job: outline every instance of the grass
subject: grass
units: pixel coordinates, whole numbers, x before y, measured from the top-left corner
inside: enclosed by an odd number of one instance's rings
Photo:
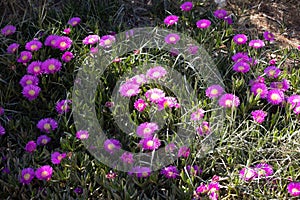
[[[143,7],[136,7],[123,1],[88,1],[57,3],[53,1],[43,2],[19,9],[18,1],[11,1],[3,12],[16,17],[1,19],[1,28],[10,23],[17,27],[17,33],[6,37],[1,34],[0,79],[0,105],[6,110],[0,117],[0,123],[7,133],[0,138],[1,147],[0,180],[1,189],[0,194],[4,199],[175,199],[210,198],[207,194],[196,194],[196,190],[202,183],[209,184],[218,177],[219,188],[216,192],[220,199],[292,199],[286,187],[291,181],[298,182],[300,174],[299,116],[294,113],[289,104],[285,103],[281,106],[273,105],[266,100],[252,94],[250,90],[249,82],[263,74],[272,54],[279,56],[276,65],[283,71],[277,80],[265,77],[265,81],[268,85],[272,82],[287,79],[290,83],[290,88],[284,92],[286,97],[299,93],[299,49],[280,49],[274,44],[267,43],[264,48],[254,49],[246,45],[236,45],[231,38],[237,34],[235,24],[229,26],[225,21],[215,18],[212,12],[217,9],[215,4],[195,2],[193,10],[189,12],[181,12],[178,5],[169,4],[169,10],[164,10],[161,4],[157,2],[157,9],[150,9],[148,16],[141,19],[137,10],[143,10]],[[77,73],[83,69],[90,69],[83,66],[89,55],[89,46],[82,44],[82,39],[91,34],[104,35],[121,32],[137,26],[142,26],[153,23],[161,28],[181,32],[199,42],[210,56],[215,64],[221,76],[226,93],[232,93],[239,97],[241,103],[237,108],[221,109],[224,114],[222,119],[214,118],[215,101],[205,97],[205,90],[209,86],[202,75],[203,71],[199,71],[189,63],[184,56],[170,56],[169,52],[156,49],[142,49],[136,54],[132,52],[119,56],[122,61],[111,63],[99,78],[103,83],[97,87],[96,98],[90,102],[95,103],[97,120],[109,138],[117,138],[122,144],[122,148],[132,152],[138,152],[142,149],[138,145],[140,139],[133,132],[129,134],[123,131],[114,117],[115,111],[124,112],[125,107],[116,105],[111,108],[105,107],[106,102],[110,102],[114,93],[114,86],[137,74],[136,67],[147,64],[172,66],[190,83],[198,101],[177,97],[180,102],[184,100],[191,102],[193,108],[203,108],[205,112],[204,120],[209,121],[212,129],[218,125],[219,128],[206,138],[212,140],[212,149],[201,154],[204,137],[199,135],[194,131],[191,138],[190,156],[177,158],[170,164],[178,168],[178,176],[174,179],[169,179],[162,175],[160,170],[153,171],[149,177],[139,178],[105,165],[102,160],[98,160],[87,148],[87,143],[76,138],[77,128],[74,121],[75,110],[59,115],[54,107],[59,100],[75,98],[73,91]],[[57,74],[40,76],[40,95],[33,101],[28,101],[22,94],[22,88],[18,82],[26,73],[27,67],[16,62],[19,53],[24,49],[25,43],[37,37],[43,43],[47,36],[53,34],[62,35],[69,19],[75,16],[81,17],[80,25],[71,28],[71,32],[68,36],[73,40],[72,46],[69,50],[76,56],[71,62],[63,63],[62,69]],[[165,119],[159,134],[163,147],[176,136],[180,122],[194,110],[177,109],[163,111],[163,116],[154,110],[154,114]],[[54,118],[59,124],[57,129],[48,134],[52,141],[44,146],[37,146],[37,150],[30,154],[24,150],[28,141],[35,141],[43,133],[35,126],[39,120],[48,117]],[[53,167],[53,176],[47,181],[34,178],[30,184],[21,184],[19,180],[22,169],[30,167],[35,169],[44,165]],[[240,177],[240,170],[245,167],[252,167],[260,163],[266,163],[272,166],[273,174],[266,178],[255,178],[247,182]],[[250,71],[244,74],[233,71],[231,58],[235,53],[244,51],[258,62]],[[33,52],[33,60],[45,60],[50,57],[60,59],[62,51],[45,46],[37,52]],[[142,98],[148,89],[158,87],[172,97],[180,85],[171,78],[164,81],[172,83],[167,88],[155,83],[142,86],[143,93],[138,97]],[[139,124],[152,118],[150,111],[141,113],[134,109],[133,101],[138,98],[132,96],[129,108],[131,121]],[[251,116],[251,111],[261,109],[267,112],[267,117],[262,124],[255,123]],[[56,151],[66,152],[66,156],[58,166],[51,163],[51,154]],[[180,19],[177,25],[167,27],[162,21],[169,14],[179,15]],[[195,25],[198,20],[204,18],[208,19],[213,23],[208,29],[200,30]],[[21,44],[16,54],[6,54],[6,47],[13,42]],[[201,174],[192,174],[184,167],[188,165],[198,165],[202,170]],[[248,40],[262,38],[262,30],[258,35],[248,35]],[[100,139],[89,143],[103,149]],[[86,105],[76,102],[73,106],[85,108]],[[88,73],[94,77],[96,72],[91,69]],[[81,99],[87,100],[88,94]],[[89,130],[91,138],[93,130]],[[86,129],[92,129],[87,124]]]

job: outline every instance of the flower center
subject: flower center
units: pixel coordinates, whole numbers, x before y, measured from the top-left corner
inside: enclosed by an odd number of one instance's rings
[[[32,80],[27,80],[26,83],[27,85],[31,85],[32,84]]]
[[[46,130],[49,130],[51,127],[49,123],[45,123],[47,124],[44,124],[43,128]]]
[[[226,106],[231,107],[232,105],[232,100],[226,100],[225,103]]]
[[[130,89],[127,91],[127,95],[132,95],[136,92],[135,91],[134,89]]]
[[[111,43],[112,42],[108,39],[104,41],[105,46],[106,45],[110,45]]]
[[[243,66],[239,66],[238,69],[240,71],[242,71],[246,68]]]
[[[107,145],[107,147],[109,150],[113,150],[115,146],[113,146],[115,145],[111,143]]]
[[[46,171],[44,171],[41,173],[42,177],[46,177],[50,174]]]
[[[296,193],[300,192],[300,190],[296,188],[293,188],[292,191],[292,193]]]
[[[34,96],[35,95],[35,91],[34,90],[30,90],[28,93],[29,95]]]
[[[173,36],[172,36],[168,39],[172,42],[176,41],[176,38]]]
[[[278,94],[272,94],[271,97],[272,100],[278,100],[280,98]]]
[[[29,180],[31,176],[29,173],[27,173],[22,177],[26,180]]]
[[[47,144],[47,140],[45,139],[44,139],[40,142],[43,144]]]
[[[27,60],[28,56],[24,55],[23,57],[22,55],[22,60]]]
[[[48,66],[49,71],[50,70],[54,70],[55,69],[55,65],[51,64]]]
[[[216,89],[212,89],[211,92],[211,94],[215,95],[218,94],[218,90]]]
[[[154,78],[155,77],[159,77],[160,75],[160,73],[156,71],[156,72],[153,73]]]
[[[149,140],[147,143],[148,148],[149,147],[153,147],[154,145],[154,144],[153,140]]]
[[[37,49],[37,45],[31,45],[31,49],[33,50]]]
[[[35,71],[33,72],[39,72],[40,71],[40,67],[39,66],[35,66],[33,70]]]
[[[243,42],[245,40],[242,38],[238,38],[237,41],[239,42]]]
[[[61,47],[65,47],[67,45],[66,42],[61,42],[60,45]]]

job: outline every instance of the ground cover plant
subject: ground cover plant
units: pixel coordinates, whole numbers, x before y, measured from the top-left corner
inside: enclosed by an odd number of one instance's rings
[[[2,19],[1,27],[0,88],[0,127],[1,157],[0,194],[4,199],[291,199],[300,197],[300,159],[299,118],[300,108],[299,71],[298,67],[300,48],[278,48],[273,32],[259,29],[256,35],[238,31],[235,23],[240,17],[232,10],[226,10],[224,1],[205,1],[153,2],[148,18],[137,14],[142,8],[119,1],[99,2],[89,1],[67,1],[54,9],[47,9],[47,2],[34,5],[26,10],[22,19],[16,20]],[[138,28],[153,25],[145,32],[139,32]],[[153,41],[154,47],[146,47],[149,42]],[[132,50],[120,54],[125,47]],[[102,138],[100,131],[107,136]],[[101,129],[95,126],[95,120]]]

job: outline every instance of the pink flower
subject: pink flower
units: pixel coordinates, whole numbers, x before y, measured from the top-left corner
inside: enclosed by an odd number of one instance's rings
[[[175,44],[180,40],[180,36],[177,34],[176,34],[170,33],[172,34],[168,34],[165,38],[165,42],[168,44]]]
[[[114,139],[107,139],[104,143],[104,149],[111,154],[115,153],[117,151],[121,148],[121,144],[118,140]]]
[[[247,167],[243,168],[244,169],[240,170],[239,175],[240,173],[240,178],[246,181],[248,181],[252,180],[252,179],[257,177],[257,173],[254,169],[250,167],[251,168],[245,168]]]
[[[265,111],[261,110],[254,110],[256,111],[252,111],[251,114],[254,121],[260,124],[264,122],[265,118],[267,115],[267,113]]]
[[[68,112],[70,110],[70,106],[68,105],[73,101],[69,100],[62,100],[56,103],[56,107],[55,107],[57,112],[59,113],[57,114],[62,114]]]
[[[182,11],[186,11],[186,12],[191,10],[193,7],[193,3],[191,2],[184,2],[183,5],[182,3],[180,7]]]
[[[187,146],[183,146],[179,149],[177,157],[182,157],[187,158],[190,154],[190,150]]]
[[[264,163],[260,163],[254,166],[256,167],[254,169],[257,171],[258,177],[267,177],[272,175],[273,173],[273,169],[271,165]]]
[[[136,132],[137,136],[144,138],[149,138],[153,136],[154,132],[158,130],[159,129],[158,125],[154,122],[145,122],[143,123],[142,123],[137,127]]]
[[[157,138],[145,138],[141,139],[139,143],[145,151],[146,150],[152,150],[150,151],[158,149],[161,144],[160,140]]]
[[[270,104],[277,105],[283,102],[284,98],[284,93],[280,90],[276,89],[272,89],[270,90],[269,91],[267,97],[267,99]]]
[[[26,50],[33,51],[37,51],[42,47],[42,43],[40,41],[36,40],[32,40],[32,41],[26,43],[25,48]]]
[[[261,48],[265,46],[265,43],[261,40],[252,40],[249,42],[249,46],[255,48],[256,49]]]
[[[41,64],[41,66],[43,73],[48,74],[53,74],[61,70],[62,63],[58,60],[55,58],[50,58],[46,60]]]
[[[56,48],[60,49],[61,51],[65,51],[67,49],[71,47],[72,43],[72,40],[68,37],[66,36],[62,36],[58,38],[56,42]]]
[[[250,69],[250,65],[246,62],[238,62],[233,65],[233,70],[237,72],[243,73],[247,73]]]
[[[287,187],[287,189],[290,195],[293,196],[300,196],[300,182],[290,182]]]
[[[211,25],[211,21],[206,19],[203,19],[196,22],[197,27],[201,29],[205,29],[209,27]]]
[[[67,34],[66,35],[70,34],[71,30],[70,28],[66,28],[65,30],[64,28],[63,34]]]
[[[32,58],[32,53],[29,51],[22,51],[20,54],[19,59],[18,57],[17,62],[21,63],[25,63],[29,62]]]
[[[154,89],[149,89],[145,94],[145,98],[146,96],[147,100],[152,102],[153,103],[158,103],[161,99],[161,98],[165,97],[165,94],[163,90],[156,88],[152,88]]]
[[[219,85],[212,85],[208,87],[205,92],[206,92],[206,96],[211,99],[219,97],[224,91],[223,87],[222,87]]]
[[[102,36],[100,40],[99,45],[106,49],[106,48],[110,48],[112,45],[116,40],[115,36],[111,35],[105,35],[103,36]]]
[[[220,10],[217,10],[214,12],[214,16],[220,19],[224,19],[227,15],[227,11],[223,9],[218,9]]]
[[[199,135],[202,136],[206,134],[206,135],[210,133],[210,127],[208,122],[207,121],[203,121],[201,125],[202,126],[200,126],[196,129]]]
[[[21,175],[20,182],[23,184],[30,184],[30,183],[33,179],[35,177],[35,173],[33,168],[26,168],[22,170]]]
[[[239,45],[241,44],[245,44],[247,41],[247,36],[243,34],[238,34],[234,36],[233,39],[234,42]]]
[[[34,152],[36,149],[36,145],[35,141],[30,141],[26,144],[25,149],[26,151],[30,153]]]
[[[62,154],[58,152],[55,152],[51,154],[51,162],[54,164],[60,164],[61,160],[65,158],[66,157],[66,153],[62,153]]]
[[[16,27],[12,25],[6,25],[5,27],[1,29],[1,34],[5,36],[8,36],[14,34],[16,31]]]
[[[266,31],[265,31],[263,35],[265,40],[270,41],[274,41],[274,34],[270,32]]]
[[[121,95],[125,97],[129,97],[136,96],[141,90],[139,89],[139,85],[135,84],[128,82],[130,83],[125,83],[121,85],[119,91]]]
[[[168,26],[170,26],[176,23],[177,23],[179,17],[174,15],[169,15],[171,16],[167,16],[164,20],[164,23]]]
[[[27,73],[30,74],[31,74],[35,76],[41,75],[42,73],[43,72],[41,67],[42,63],[41,61],[34,61],[30,63],[27,68]]]
[[[252,93],[256,96],[256,95],[260,95],[260,98],[264,98],[263,99],[267,97],[268,93],[268,90],[266,85],[264,84],[266,83],[254,83],[251,87],[250,89]]]
[[[179,176],[179,172],[176,166],[170,166],[166,167],[161,170],[161,175],[162,173],[165,177],[170,179],[171,178],[177,178]]]
[[[146,77],[150,79],[158,79],[164,77],[167,73],[166,69],[160,66],[156,66],[156,67],[151,68],[147,70]]]
[[[45,180],[47,181],[51,179],[53,171],[53,168],[51,166],[47,165],[46,165],[44,166],[43,166],[37,169],[35,173],[35,176],[40,180]]]
[[[219,105],[222,107],[227,108],[238,107],[240,105],[240,101],[238,97],[233,94],[224,94],[219,100]]]
[[[128,152],[124,152],[120,158],[121,158],[124,163],[128,164],[132,164],[134,162],[133,155],[133,154]]]
[[[191,120],[197,121],[198,120],[202,119],[204,117],[204,113],[205,111],[204,110],[200,108],[201,109],[199,109],[191,114]]]
[[[73,52],[66,51],[62,56],[62,60],[65,62],[70,62],[74,56],[72,53]]]
[[[41,130],[40,131],[47,133],[51,133],[50,132],[55,130],[56,128],[57,130],[58,125],[57,121],[51,118],[46,118],[39,120],[39,122],[37,124],[37,128]]]
[[[134,108],[140,112],[141,112],[147,107],[147,103],[142,99],[139,99],[135,101],[134,104]]]
[[[7,47],[7,53],[11,53],[12,54],[16,52],[20,45],[16,43],[13,43]]]
[[[280,75],[281,71],[280,69],[275,66],[270,66],[264,69],[264,73],[269,77],[272,78],[276,78]]]
[[[24,97],[25,97],[30,101],[35,100],[38,96],[41,90],[40,87],[39,87],[35,85],[28,85],[24,87],[23,88],[22,93]]]
[[[89,135],[88,131],[84,130],[80,130],[76,132],[76,138],[80,140],[84,140],[88,139]]]
[[[90,35],[86,37],[83,39],[83,44],[87,45],[90,44],[94,44],[100,41],[100,37],[97,35]]]
[[[69,25],[74,26],[78,25],[80,23],[81,19],[78,17],[74,17],[72,18],[68,21],[68,23]]]

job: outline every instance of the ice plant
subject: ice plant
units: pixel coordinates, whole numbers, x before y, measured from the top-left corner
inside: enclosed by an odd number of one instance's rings
[[[153,67],[147,70],[146,75],[147,78],[150,79],[158,79],[164,77],[167,73],[166,69],[165,68],[160,66],[155,66],[157,67]]]
[[[211,21],[206,19],[201,19],[203,20],[200,20],[196,22],[196,26],[201,29],[205,29],[209,27],[211,25]]]
[[[251,112],[252,117],[254,121],[260,124],[264,122],[265,118],[267,115],[268,114],[264,111],[262,110],[255,110]]]
[[[178,34],[170,33],[172,34],[168,34],[165,38],[165,42],[168,44],[175,44],[180,40],[180,36]]]
[[[147,79],[145,75],[143,74],[140,74],[136,75],[129,79],[131,80],[127,81],[127,83],[131,82],[132,83],[140,86],[148,81],[147,80]],[[148,72],[150,70],[149,68]],[[153,69],[152,67],[151,69]]]
[[[79,24],[81,20],[79,17],[75,17],[71,18],[68,22],[68,24],[74,27],[75,26]]]
[[[154,89],[148,89],[150,90],[146,91],[145,96],[147,99],[149,101],[153,103],[157,103],[159,102],[161,98],[165,97],[165,94],[163,90],[156,88],[152,88]]]
[[[56,48],[61,49],[59,50],[64,51],[69,48],[70,48],[72,44],[72,40],[69,37],[65,36],[61,36],[57,39],[56,44]]]
[[[179,18],[178,16],[174,15],[169,15],[171,16],[167,16],[164,20],[164,23],[168,26],[170,26],[176,23],[177,23],[177,22]]]
[[[46,165],[39,167],[35,172],[35,176],[40,180],[44,180],[49,181],[51,179],[53,171],[53,168],[52,167],[48,165]]]
[[[27,68],[27,73],[30,74],[31,74],[35,76],[41,75],[42,73],[43,72],[41,67],[42,63],[41,61],[34,61],[30,63]]]
[[[270,104],[277,105],[283,102],[284,100],[284,93],[280,90],[276,89],[272,89],[270,90],[269,91],[267,96],[267,100]]]
[[[16,31],[16,27],[12,25],[6,25],[5,27],[1,29],[1,34],[5,36],[8,36],[14,34]]]
[[[193,7],[193,3],[191,2],[183,2],[185,3],[181,4],[180,8],[181,10],[186,12],[191,10]]]
[[[5,134],[5,129],[0,123],[0,136],[1,136]]]
[[[171,178],[177,178],[179,176],[179,172],[176,166],[167,166],[169,167],[164,167],[161,171],[161,175],[162,173],[165,177],[170,179]]]
[[[210,134],[210,127],[208,122],[207,121],[203,121],[201,125],[196,129],[197,133],[201,136],[205,135]]]
[[[247,53],[245,52],[238,52],[232,56],[231,59],[235,62],[242,62],[240,61],[248,62],[250,58],[249,57]]]
[[[51,160],[52,164],[60,164],[61,160],[65,158],[66,157],[66,153],[62,153],[62,154],[58,152],[53,152],[51,155]]]
[[[26,144],[25,149],[26,151],[30,153],[34,152],[36,149],[36,145],[35,141],[30,141]]]
[[[38,51],[41,47],[42,49],[42,43],[38,40],[34,40],[27,42],[25,45],[25,49],[29,51]]]
[[[63,34],[67,34],[66,35],[70,34],[71,30],[70,28],[66,28],[65,30],[64,28]]]
[[[258,95],[261,97],[259,98],[266,98],[268,94],[268,89],[265,83],[255,83],[251,86],[250,90],[255,96]]]
[[[32,58],[32,53],[29,51],[22,51],[20,54],[19,59],[18,57],[17,62],[21,63],[25,63],[29,62]]]
[[[41,63],[43,64],[41,66],[43,73],[48,74],[53,74],[61,70],[62,63],[58,60],[55,58],[50,58],[48,59]]]
[[[280,75],[281,71],[280,69],[275,66],[268,66],[268,67],[264,69],[264,73],[269,77],[272,78],[276,78]]]
[[[7,48],[7,53],[13,54],[14,53],[17,51],[20,45],[21,44],[15,43],[10,44]]]
[[[187,158],[190,154],[190,148],[187,147],[187,146],[184,146],[180,147],[178,152],[177,157],[182,157]]]
[[[33,168],[26,168],[21,171],[20,183],[25,184],[30,184],[30,183],[33,179],[35,176],[35,172]]]
[[[249,42],[249,46],[255,48],[256,49],[261,48],[265,46],[265,43],[261,40],[252,40]]]
[[[254,168],[257,172],[258,177],[267,177],[273,175],[273,170],[272,166],[266,163],[260,163],[256,165],[255,166]]]
[[[57,130],[58,124],[59,123],[55,122],[57,121],[51,118],[46,118],[39,120],[39,122],[37,124],[37,128],[40,129],[41,132],[50,133],[50,132],[55,130],[56,128]]]
[[[88,139],[89,135],[88,131],[84,130],[80,130],[76,132],[76,138],[80,140],[84,140]]]
[[[244,44],[246,43],[248,39],[246,35],[242,34],[238,34],[234,36],[233,39],[234,43],[239,44],[237,45]]]
[[[108,153],[112,154],[117,151],[121,148],[121,144],[118,140],[114,139],[107,139],[104,143],[104,148]]]
[[[288,96],[287,103],[291,104],[291,107],[294,108],[296,106],[300,105],[300,104],[298,104],[300,101],[300,95],[295,94],[291,95],[289,98]]]
[[[24,87],[30,85],[35,85],[37,86],[39,82],[39,80],[36,76],[30,75],[25,75],[21,78],[20,82],[19,82],[22,87]]]
[[[22,93],[24,97],[25,97],[30,101],[34,100],[35,99],[36,99],[39,94],[41,90],[40,87],[33,85],[28,85],[24,87],[23,88]]]
[[[224,19],[227,15],[227,11],[223,9],[219,9],[215,11],[214,12],[214,16],[220,19]]]
[[[196,109],[198,110],[194,112],[191,114],[191,120],[197,121],[203,118],[204,116],[204,112],[205,112],[201,107],[200,109]]]
[[[240,178],[243,180],[248,181],[252,180],[252,179],[257,177],[257,173],[256,170],[255,170],[251,167],[247,168],[246,166],[245,168],[241,169],[239,173],[240,174]]]
[[[250,65],[246,62],[240,61],[242,62],[238,62],[233,65],[233,70],[237,72],[243,73],[247,73],[250,69]]]
[[[151,169],[148,167],[146,167],[136,166],[132,168],[128,173],[130,175],[135,175],[139,178],[145,178],[149,176],[150,176],[151,172]]]
[[[112,45],[116,40],[115,36],[111,35],[105,35],[101,37],[100,40],[99,45],[106,49],[106,48],[110,48]]]
[[[66,51],[62,56],[62,60],[65,62],[70,62],[74,56],[72,52]]]
[[[56,103],[56,107],[55,107],[57,112],[60,114],[62,114],[68,112],[70,110],[70,106],[68,105],[73,101],[69,100],[62,100]]]
[[[141,90],[139,89],[139,85],[128,82],[128,83],[126,82],[120,86],[119,91],[121,95],[125,97],[129,97],[136,96]]]
[[[280,82],[271,82],[270,84],[270,88],[273,89],[278,89],[283,91],[284,92],[289,89],[290,85],[288,80],[286,79],[284,79]]]
[[[154,132],[158,130],[159,129],[158,125],[154,122],[145,122],[143,123],[142,123],[137,127],[136,132],[137,136],[144,138],[149,138],[153,136]]]
[[[274,41],[274,37],[275,38],[273,33],[269,32],[270,31],[265,31],[263,35],[265,40],[270,41]]]
[[[296,196],[300,196],[300,182],[290,182],[287,187],[288,192],[291,196],[295,196],[296,198]]]
[[[233,94],[225,94],[223,95],[222,95],[218,102],[219,102],[219,106],[226,108],[238,107],[240,105],[240,101],[238,97]]]
[[[85,37],[82,42],[84,42],[82,43],[86,45],[91,44],[91,45],[95,44],[100,41],[100,37],[97,35],[90,35],[86,37]]]
[[[45,40],[44,44],[46,45],[44,46],[49,46],[53,48],[57,48],[57,42],[60,37],[61,36],[55,35],[49,35]]]
[[[192,165],[187,165],[185,168],[188,173],[194,176],[199,175],[202,173],[202,169],[200,169],[198,165],[190,166]]]
[[[121,156],[120,159],[124,162],[122,163],[131,164],[134,162],[133,155],[132,153],[128,152],[124,152]]]
[[[42,145],[43,146],[47,144],[51,141],[51,138],[46,135],[40,135],[37,139],[37,145]]]
[[[171,108],[175,107],[176,108],[180,107],[180,104],[178,103],[176,98],[174,97],[168,97],[170,96],[161,98],[157,104],[158,108],[158,110],[162,110],[166,108]]]
[[[154,150],[158,149],[161,144],[160,140],[157,138],[145,138],[141,139],[139,143],[145,151],[146,150]]]
[[[145,111],[143,110],[147,107],[147,103],[142,99],[139,99],[135,101],[134,104],[134,108],[140,112]]]

